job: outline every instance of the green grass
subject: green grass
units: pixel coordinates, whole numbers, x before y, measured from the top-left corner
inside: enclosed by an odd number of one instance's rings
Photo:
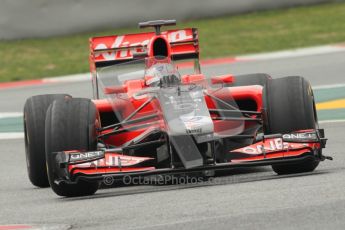
[[[325,44],[343,42],[345,41],[345,2],[304,7],[300,7],[282,10],[266,11],[241,15],[191,21],[179,23],[177,27],[199,27],[201,54],[201,58],[209,58],[270,51],[292,48]],[[139,31],[136,27],[132,28],[109,30],[108,31],[42,39],[32,39],[12,41],[0,41],[0,81],[9,81],[25,79],[30,79],[78,73],[88,71],[88,38],[93,36],[119,34]]]

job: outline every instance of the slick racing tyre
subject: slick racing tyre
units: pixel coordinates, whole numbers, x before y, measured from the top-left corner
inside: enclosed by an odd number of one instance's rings
[[[58,184],[56,182],[57,176],[54,170],[55,159],[53,157],[49,157],[51,153],[67,150],[82,150],[87,151],[96,150],[97,145],[96,136],[96,123],[98,119],[96,107],[91,100],[80,98],[68,98],[60,100],[55,100],[48,109],[46,119],[46,149],[47,169],[50,186],[57,195],[70,197],[79,196],[92,195],[98,190],[99,184],[98,182],[89,182],[80,180],[75,184],[69,184],[62,182]]]
[[[263,95],[263,101],[267,116],[266,122],[264,126],[265,134],[288,133],[294,131],[310,129],[314,129],[318,127],[318,123],[317,118],[313,93],[311,86],[307,80],[298,76],[291,76],[278,79],[273,79],[269,81],[264,88]],[[318,166],[319,161],[315,159],[295,164],[280,164],[271,166],[277,174],[284,174],[308,172],[313,171]]]
[[[257,73],[253,74],[248,74],[235,76],[234,83],[227,85],[230,86],[244,86],[255,85],[259,85],[264,86],[267,82],[267,81],[271,79],[271,78],[268,74],[262,73]]]
[[[48,187],[49,185],[46,169],[45,146],[45,124],[46,112],[51,103],[55,100],[60,99],[71,96],[64,94],[50,94],[46,95],[40,95],[31,97],[27,99],[24,108],[24,114],[23,118],[25,141],[25,145],[27,168],[29,178],[32,184],[38,187]]]

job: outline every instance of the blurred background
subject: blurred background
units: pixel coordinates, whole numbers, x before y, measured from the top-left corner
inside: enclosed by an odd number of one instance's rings
[[[88,72],[88,38],[94,36],[129,33],[138,32],[137,23],[141,21],[160,19],[178,19],[178,28],[187,27],[195,27],[199,29],[200,39],[201,59],[220,57],[224,57],[309,46],[343,42],[345,37],[345,2],[341,0],[242,0],[235,1],[221,0],[206,1],[194,0],[185,1],[181,0],[168,1],[164,0],[97,0],[26,0],[1,0],[0,17],[0,82],[24,80],[82,73]]]
[[[202,0],[177,0],[171,1],[163,0],[100,0],[96,1],[92,0],[29,0],[25,1],[19,0],[2,0],[0,11],[0,39],[7,39],[47,37],[62,35],[74,34],[82,32],[99,31],[106,29],[132,26],[141,21],[165,18],[173,18],[180,21],[204,18],[212,18],[225,15],[231,15],[266,10],[292,7],[297,6],[331,2],[337,2],[330,0],[233,0],[214,0],[210,1]]]

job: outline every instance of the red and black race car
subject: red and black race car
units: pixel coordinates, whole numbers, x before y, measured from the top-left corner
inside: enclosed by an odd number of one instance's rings
[[[200,72],[198,30],[194,28],[161,31],[161,26],[176,25],[175,20],[160,20],[139,23],[139,27],[153,27],[156,31],[115,36],[95,37],[90,39],[90,66],[92,77],[94,99],[74,98],[68,95],[42,95],[31,97],[26,101],[24,112],[25,141],[28,173],[32,183],[39,187],[51,186],[54,192],[61,196],[78,196],[94,194],[104,179],[122,179],[126,177],[144,177],[158,175],[175,175],[202,172],[212,172],[231,168],[270,165],[277,174],[308,172],[313,171],[321,161],[328,159],[321,153],[326,143],[323,130],[319,129],[312,88],[307,80],[298,76],[291,76],[273,80],[268,74],[251,74],[239,76],[226,75],[207,77]],[[194,69],[189,73],[181,73],[188,70],[182,68],[194,63]]]

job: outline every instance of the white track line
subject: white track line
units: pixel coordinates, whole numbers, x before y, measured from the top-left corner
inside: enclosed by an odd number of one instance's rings
[[[313,86],[311,87],[315,90],[321,89],[325,89],[340,88],[345,87],[345,83],[341,83],[343,84],[335,84],[325,85]]]
[[[24,133],[22,132],[0,132],[0,140],[18,139],[20,139],[24,137]],[[0,115],[0,119],[11,118],[20,118],[24,115],[23,114],[22,112],[1,112]]]
[[[24,137],[24,133],[22,132],[15,132],[1,133],[0,131],[0,140],[4,140],[17,139],[23,139]]]
[[[319,121],[320,124],[335,123],[341,123],[345,122],[345,119],[341,119],[337,120],[323,120]]]
[[[22,117],[23,115],[23,113],[21,112],[0,112],[0,119],[3,118],[7,118]]]
[[[267,60],[276,59],[287,58],[298,57],[316,55],[325,54],[330,53],[341,52],[345,51],[345,47],[334,45],[325,45],[327,46],[322,46],[312,47],[293,49],[289,50],[277,51],[259,54],[254,54],[244,55],[236,57],[236,59],[241,60],[241,59],[246,60]]]

